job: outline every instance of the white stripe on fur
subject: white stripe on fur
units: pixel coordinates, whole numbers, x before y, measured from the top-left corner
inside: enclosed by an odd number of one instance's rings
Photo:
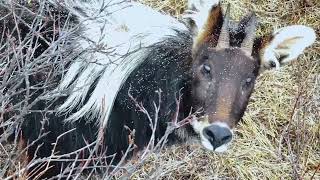
[[[174,29],[183,30],[187,30],[186,27],[171,16],[161,14],[144,5],[134,2],[123,2],[122,0],[106,1],[98,1],[84,2],[79,0],[77,1],[68,1],[64,4],[71,12],[79,17],[83,32],[78,42],[80,47],[84,52],[77,61],[72,64],[68,72],[62,80],[57,90],[60,91],[65,89],[70,85],[74,88],[71,94],[58,110],[62,113],[70,111],[78,105],[83,103],[84,98],[95,78],[101,76],[87,103],[83,104],[80,109],[69,117],[66,121],[75,121],[82,117],[86,117],[90,120],[98,117],[102,126],[106,126],[114,101],[121,86],[126,80],[131,72],[142,62],[144,56],[148,51],[147,47],[160,41],[169,35],[175,35]],[[76,75],[83,67],[82,72],[73,83],[72,81]],[[84,15],[75,8],[75,6],[80,7],[88,17]],[[97,49],[104,50],[98,52]],[[108,54],[102,51],[108,51]],[[105,6],[103,10],[100,9]]]

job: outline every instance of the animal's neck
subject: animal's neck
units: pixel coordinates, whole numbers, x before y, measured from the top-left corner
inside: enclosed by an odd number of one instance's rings
[[[161,139],[166,131],[168,123],[172,121],[177,111],[177,98],[181,92],[181,98],[178,115],[178,119],[182,120],[189,114],[191,106],[191,77],[190,73],[191,69],[191,43],[192,39],[186,32],[185,36],[179,36],[170,38],[150,48],[144,59],[142,64],[133,71],[123,85],[117,97],[109,120],[109,124],[112,129],[108,129],[108,137],[111,137],[113,142],[119,142],[119,132],[123,133],[122,137],[128,137],[128,132],[123,128],[125,126],[135,130],[135,142],[138,147],[143,148],[149,141],[152,131],[150,125],[150,120],[157,123],[155,134],[157,139]],[[169,136],[170,140],[184,141],[184,138],[175,132]],[[141,112],[137,104],[143,105],[148,114]],[[160,107],[158,113],[154,106]],[[123,142],[125,147],[127,140],[124,138]]]

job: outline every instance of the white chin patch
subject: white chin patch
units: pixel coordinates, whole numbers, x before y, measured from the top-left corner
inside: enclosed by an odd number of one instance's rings
[[[231,143],[224,144],[220,146],[215,149],[213,149],[213,147],[209,141],[205,138],[200,140],[202,141],[201,142],[203,146],[207,149],[211,151],[216,151],[214,152],[222,153],[228,150],[228,145]]]
[[[201,142],[204,147],[209,150],[213,151],[213,147],[209,141],[205,138],[202,138],[202,135],[200,135],[201,137]]]
[[[203,134],[203,129],[209,126],[213,125],[217,125],[221,127],[230,129],[231,132],[233,133],[232,131],[227,124],[222,122],[215,122],[211,124],[207,122],[199,121],[195,120],[190,123],[195,131],[197,133],[200,135],[201,143],[205,148],[211,151],[214,151],[220,153],[224,152],[228,150],[228,145],[231,144],[231,141],[218,147],[215,150],[212,145],[209,141]]]
[[[220,146],[214,150],[215,152],[222,153],[228,150],[228,144],[224,144]]]

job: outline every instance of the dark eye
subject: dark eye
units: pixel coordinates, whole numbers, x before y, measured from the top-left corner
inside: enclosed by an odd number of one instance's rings
[[[206,74],[210,74],[211,71],[211,67],[209,65],[205,64],[202,66],[202,72]]]
[[[251,77],[247,77],[244,81],[244,85],[245,87],[249,87],[253,82],[253,78]]]
[[[247,84],[251,84],[252,80],[252,78],[250,77],[248,78],[246,78],[246,82]]]

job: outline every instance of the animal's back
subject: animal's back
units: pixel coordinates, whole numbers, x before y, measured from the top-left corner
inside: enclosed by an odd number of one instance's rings
[[[69,62],[63,67],[67,70],[62,72],[54,78],[55,85],[48,89],[41,91],[41,97],[34,95],[32,100],[36,101],[30,108],[30,112],[23,116],[24,121],[21,127],[22,137],[26,140],[25,144],[28,148],[29,162],[33,157],[50,158],[55,168],[50,173],[58,174],[61,167],[67,167],[69,163],[58,160],[65,157],[72,159],[88,158],[92,149],[96,149],[96,153],[104,153],[102,162],[110,162],[117,163],[128,148],[130,131],[126,128],[135,129],[136,143],[140,149],[148,142],[151,131],[148,118],[142,113],[138,113],[134,103],[127,95],[130,86],[132,95],[142,102],[154,117],[152,101],[157,101],[158,97],[154,91],[162,89],[163,93],[161,106],[165,107],[157,131],[157,139],[164,134],[168,119],[175,108],[174,96],[184,87],[190,75],[186,71],[190,65],[191,55],[190,51],[192,40],[190,33],[185,26],[172,17],[161,14],[137,3],[120,3],[100,11],[101,5],[98,1],[93,4],[80,0],[79,3],[62,4],[67,14],[71,12],[72,22],[66,31],[59,32],[56,36],[64,36],[68,34],[74,34],[67,43],[71,44],[65,51],[64,60]],[[102,142],[98,137],[99,132],[103,132],[104,136]],[[143,21],[139,21],[140,15],[147,18]],[[56,4],[49,4],[55,8],[62,8]],[[64,18],[68,18],[68,14]]]

